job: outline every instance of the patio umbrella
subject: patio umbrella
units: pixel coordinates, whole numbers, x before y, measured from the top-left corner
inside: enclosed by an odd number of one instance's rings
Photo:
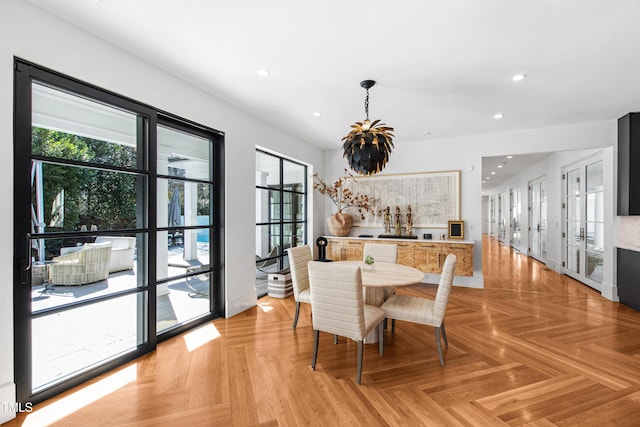
[[[178,227],[182,225],[181,220],[181,208],[180,203],[179,192],[177,188],[173,192],[172,197],[168,206],[168,227]]]

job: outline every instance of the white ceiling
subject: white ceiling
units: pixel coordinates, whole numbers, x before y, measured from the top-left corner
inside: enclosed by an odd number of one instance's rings
[[[381,120],[395,128],[395,144],[454,137],[613,119],[640,108],[640,0],[432,0],[393,2],[378,0],[326,0],[319,2],[292,0],[179,1],[169,0],[29,0],[57,16],[186,81],[304,140],[326,149],[339,149],[351,123],[364,119],[364,91],[358,83],[366,78],[378,81],[370,91],[370,118]],[[513,83],[512,75],[525,72],[527,79]],[[269,77],[258,77],[256,70],[268,69]],[[499,120],[492,118],[498,111],[505,116]]]

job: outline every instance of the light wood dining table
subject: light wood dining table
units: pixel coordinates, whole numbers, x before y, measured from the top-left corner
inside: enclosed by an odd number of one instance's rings
[[[384,301],[384,289],[390,287],[396,287],[410,285],[421,282],[424,278],[424,272],[412,267],[396,263],[380,262],[375,262],[372,268],[368,268],[363,261],[335,261],[344,264],[360,265],[362,273],[362,281],[364,288],[364,303],[380,307]],[[364,343],[378,343],[378,333],[376,327],[365,339]]]

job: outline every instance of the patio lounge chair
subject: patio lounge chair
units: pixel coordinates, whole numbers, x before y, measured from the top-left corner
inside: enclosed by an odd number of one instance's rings
[[[81,250],[54,258],[49,266],[49,283],[53,285],[81,285],[95,282],[107,279],[109,274],[109,265],[112,247],[110,243],[88,243],[83,246]]]
[[[263,258],[256,254],[256,269],[261,272],[266,273],[270,273],[268,267],[276,264],[277,260],[278,259],[274,257],[278,255],[278,247],[273,247],[270,252],[267,256]]]
[[[100,243],[110,242],[112,248],[111,257],[109,265],[109,273],[111,273],[133,269],[134,265],[134,253],[136,242],[135,237],[119,236],[97,236],[95,242]]]

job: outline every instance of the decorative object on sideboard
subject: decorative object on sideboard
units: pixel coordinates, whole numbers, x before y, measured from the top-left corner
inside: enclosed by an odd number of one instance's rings
[[[384,211],[384,234],[391,234],[391,221],[392,223],[391,217],[390,208],[388,205]]]
[[[464,221],[456,220],[449,220],[448,223],[448,229],[449,239],[464,239]]]
[[[379,120],[369,121],[369,89],[375,85],[375,81],[371,80],[364,80],[359,85],[366,90],[365,107],[366,119],[362,122],[357,122],[351,126],[352,130],[342,139],[344,153],[343,157],[347,158],[349,165],[353,170],[362,175],[372,175],[381,171],[385,166],[389,158],[391,151],[394,146],[392,140],[394,136],[392,133],[395,129],[387,126]]]
[[[412,230],[413,226],[413,215],[411,205],[408,205],[407,211],[406,214],[406,230],[405,232],[407,236],[412,236],[413,234]]]
[[[396,206],[395,221],[395,235],[399,237],[402,233],[402,215],[399,206]]]
[[[350,214],[339,211],[333,214],[332,214],[327,217],[327,226],[330,233],[334,236],[340,237],[344,237],[349,235],[352,227],[353,222],[353,218]]]
[[[327,219],[327,226],[332,235],[340,237],[348,236],[352,227],[353,217],[346,210],[351,208],[357,210],[363,220],[365,216],[365,213],[373,211],[372,205],[375,199],[364,194],[354,193],[348,186],[349,182],[355,180],[355,176],[345,170],[345,175],[337,180],[332,185],[328,184],[315,173],[313,186],[320,194],[328,196],[337,208],[337,212],[331,215]]]

